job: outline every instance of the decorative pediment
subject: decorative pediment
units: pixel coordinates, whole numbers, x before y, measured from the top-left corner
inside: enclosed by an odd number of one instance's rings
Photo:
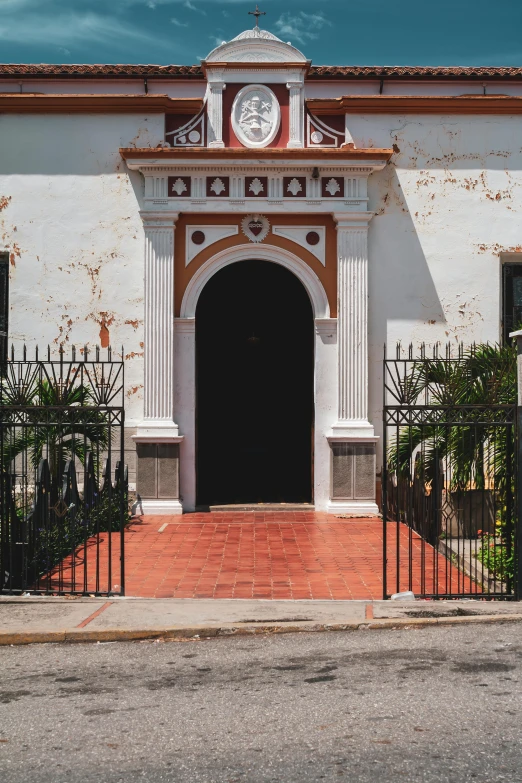
[[[303,63],[304,66],[307,62],[306,57],[297,49],[289,43],[285,43],[268,31],[256,27],[242,33],[229,42],[224,42],[213,50],[203,62],[204,65],[210,65],[214,63],[295,63]]]

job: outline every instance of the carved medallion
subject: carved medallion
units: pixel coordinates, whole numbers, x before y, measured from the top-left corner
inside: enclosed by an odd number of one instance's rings
[[[266,217],[259,215],[249,215],[244,217],[241,224],[242,230],[249,240],[253,242],[260,242],[264,240],[269,232],[270,226],[269,222]]]
[[[279,129],[280,121],[280,109],[278,101],[274,93],[266,85],[250,85],[240,90],[234,101],[232,109],[232,124],[235,135],[244,146],[252,148],[260,148],[269,145],[274,139]]]

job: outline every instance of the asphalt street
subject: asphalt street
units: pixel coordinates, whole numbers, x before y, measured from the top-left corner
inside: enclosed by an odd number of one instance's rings
[[[522,644],[520,624],[501,624],[402,631],[366,631],[186,641],[64,645],[54,644],[0,648],[0,782],[7,783],[132,783],[136,781],[210,783],[337,781],[420,782],[429,781],[489,783],[522,781]]]

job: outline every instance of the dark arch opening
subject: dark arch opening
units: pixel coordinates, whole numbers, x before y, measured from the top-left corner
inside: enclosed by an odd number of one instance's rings
[[[312,453],[314,402],[314,325],[312,307],[307,291],[295,275],[276,263],[252,260],[233,263],[217,272],[206,284],[199,298],[196,311],[196,364],[197,506],[239,503],[312,503]]]

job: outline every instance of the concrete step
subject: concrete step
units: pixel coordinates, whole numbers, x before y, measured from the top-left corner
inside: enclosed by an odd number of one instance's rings
[[[314,505],[305,503],[300,504],[298,503],[250,503],[245,504],[231,504],[215,505],[209,506],[210,512],[270,512],[289,511],[293,512],[302,511],[314,511]]]

